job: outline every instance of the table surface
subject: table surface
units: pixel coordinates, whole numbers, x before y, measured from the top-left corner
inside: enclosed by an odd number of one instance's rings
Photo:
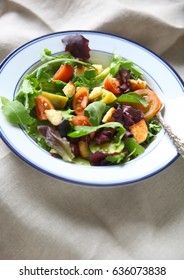
[[[0,259],[184,259],[184,160],[180,157],[166,169],[160,173],[144,181],[124,187],[102,189],[104,188],[87,188],[59,181],[41,173],[20,160],[0,139],[0,156],[1,160],[0,177]],[[99,1],[95,0],[83,1],[79,0],[71,1],[55,0],[53,5],[52,1],[32,0],[0,0],[0,62],[14,49],[34,38],[52,32],[68,30],[94,30],[113,33],[134,40],[158,54],[172,65],[182,78],[184,77],[184,1],[169,0],[141,1],[135,0],[123,1],[113,0]]]

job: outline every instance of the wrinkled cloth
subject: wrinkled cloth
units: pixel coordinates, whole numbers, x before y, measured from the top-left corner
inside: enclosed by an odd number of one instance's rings
[[[0,144],[0,157],[1,161],[0,176],[0,259],[77,259],[81,260],[108,259],[184,259],[184,160],[180,157],[169,166],[161,172],[146,180],[132,185],[115,188],[92,188],[66,183],[50,177],[34,169],[17,157],[1,139]],[[111,33],[122,36],[135,41],[150,49],[162,57],[177,71],[181,78],[184,78],[184,0],[131,0],[127,1],[117,0],[109,0],[103,1],[91,0],[87,1],[81,0],[53,0],[0,0],[0,60],[2,61],[11,51],[32,39],[52,32],[72,30],[93,30]]]

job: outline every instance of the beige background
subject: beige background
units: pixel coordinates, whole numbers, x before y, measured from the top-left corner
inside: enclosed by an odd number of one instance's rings
[[[184,259],[184,160],[179,157],[175,162],[162,172],[146,181],[126,187],[105,189],[97,188],[86,188],[61,182],[47,176],[33,169],[14,155],[1,140],[0,150],[0,259]],[[125,1],[115,0],[97,1],[67,0],[16,0],[12,1],[0,0],[0,61],[14,49],[34,38],[51,32],[78,29],[94,30],[109,32],[135,40],[154,51],[170,63],[183,79],[184,76],[184,2],[180,0],[144,0],[140,1],[132,0]],[[182,119],[184,112],[180,112]]]

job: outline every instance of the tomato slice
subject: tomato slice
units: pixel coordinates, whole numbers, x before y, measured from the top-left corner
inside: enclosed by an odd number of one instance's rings
[[[117,95],[121,93],[120,88],[120,81],[116,78],[111,77],[107,77],[104,82],[104,88],[109,91],[110,91],[115,94],[117,94]]]
[[[136,93],[142,96],[147,100],[148,104],[148,106],[147,107],[143,107],[143,106],[139,104],[138,107],[144,114],[144,117],[147,121],[155,116],[160,109],[161,107],[161,102],[159,98],[155,92],[149,89],[140,89],[135,91]]]
[[[54,75],[53,78],[53,80],[60,80],[64,82],[69,82],[72,78],[73,77],[74,69],[72,65],[64,64],[60,66],[60,67]]]
[[[72,105],[74,110],[77,116],[78,115],[82,115],[84,114],[84,110],[88,104],[89,100],[88,94],[89,96],[89,90],[85,87],[80,87],[75,94],[73,100]]]
[[[35,108],[36,114],[38,118],[40,121],[45,120],[47,120],[47,117],[45,113],[45,110],[54,109],[54,107],[50,101],[45,97],[41,95],[40,95],[36,97],[35,102],[36,100],[36,104]]]

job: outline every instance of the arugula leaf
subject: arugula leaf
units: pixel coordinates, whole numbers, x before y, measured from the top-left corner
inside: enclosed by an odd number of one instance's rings
[[[162,127],[161,124],[160,124],[158,119],[154,118],[148,121],[148,136],[146,140],[146,144],[148,144],[152,142],[156,137],[156,136],[160,131]]]
[[[103,83],[104,79],[108,76],[110,71],[110,67],[106,67],[100,74],[96,75],[94,79],[92,81],[92,86],[93,88],[97,86],[103,85]]]
[[[81,87],[82,86],[87,87],[91,89],[92,88],[91,83],[91,81],[87,79],[83,76],[78,76],[80,77],[76,77],[74,80],[74,83],[76,87]]]
[[[37,95],[38,95],[38,90],[35,88],[37,88],[39,84],[38,80],[34,78],[30,79],[29,80],[28,75],[23,81],[20,87],[16,97],[16,100],[20,102],[24,105],[25,109],[29,109],[30,110],[34,107],[35,103],[34,100]]]
[[[133,62],[128,60],[122,60],[120,64],[120,66],[124,68],[125,69],[127,69],[131,71],[131,75],[136,79],[141,78],[142,74],[142,71],[136,66],[135,66]]]
[[[128,92],[127,94],[123,94],[120,96],[119,96],[117,100],[120,102],[140,103],[141,104],[145,107],[149,106],[148,105],[148,103],[145,98],[138,94],[134,92]]]
[[[99,125],[101,121],[102,117],[103,114],[106,108],[106,106],[104,102],[100,101],[95,101],[91,103],[85,108],[84,113],[84,114],[88,116],[91,123],[95,126]]]
[[[39,84],[39,86],[40,90],[55,93],[60,92],[61,94],[61,89],[67,84],[59,80],[54,81],[54,83],[51,83],[53,74],[55,73],[55,69],[52,73],[52,71],[49,72],[49,70],[47,73],[46,69],[41,68],[34,74],[36,74],[36,78]]]
[[[75,82],[74,83],[76,87],[80,86],[84,86],[89,88],[91,90],[95,87],[102,85],[104,80],[107,76],[109,73],[110,67],[107,67],[99,74],[96,73],[98,72],[94,69],[90,69],[85,71],[84,76],[76,76],[73,82]],[[93,65],[90,65],[90,67],[93,67]]]
[[[89,80],[93,79],[97,74],[97,70],[95,69],[87,69],[84,73],[84,77]]]
[[[120,65],[122,58],[120,55],[117,55],[113,54],[113,56],[110,66],[110,75],[114,77],[117,73],[119,71]]]
[[[103,128],[109,128],[107,127],[114,128],[118,128],[120,132],[121,130],[121,135],[125,133],[125,129],[121,123],[117,122],[109,122],[104,124],[96,126],[75,126],[73,127],[74,131],[67,134],[67,136],[71,137],[72,138],[76,138],[90,134],[92,132],[96,132],[98,129]]]
[[[90,66],[91,68],[92,64],[90,63],[84,62],[73,58],[63,57],[64,56],[57,58],[53,60],[50,60],[41,65],[33,71],[30,75],[31,76],[35,76],[35,74],[39,72],[42,69],[47,69],[51,67],[67,63],[67,64],[71,64],[75,63],[83,65],[88,67]]]
[[[13,124],[25,125],[29,125],[33,123],[33,119],[23,105],[23,104],[16,100],[15,101],[11,101],[6,98],[1,96],[0,99],[0,100],[2,104],[2,110],[8,121]]]
[[[47,62],[51,60],[55,60],[59,58],[73,58],[73,56],[72,55],[68,53],[64,53],[57,55],[52,55],[52,53],[49,49],[45,48],[43,52],[41,54],[41,60],[43,63]]]
[[[43,52],[41,54],[41,62],[45,63],[45,62],[55,59],[55,57],[54,57],[49,49],[45,48]]]

